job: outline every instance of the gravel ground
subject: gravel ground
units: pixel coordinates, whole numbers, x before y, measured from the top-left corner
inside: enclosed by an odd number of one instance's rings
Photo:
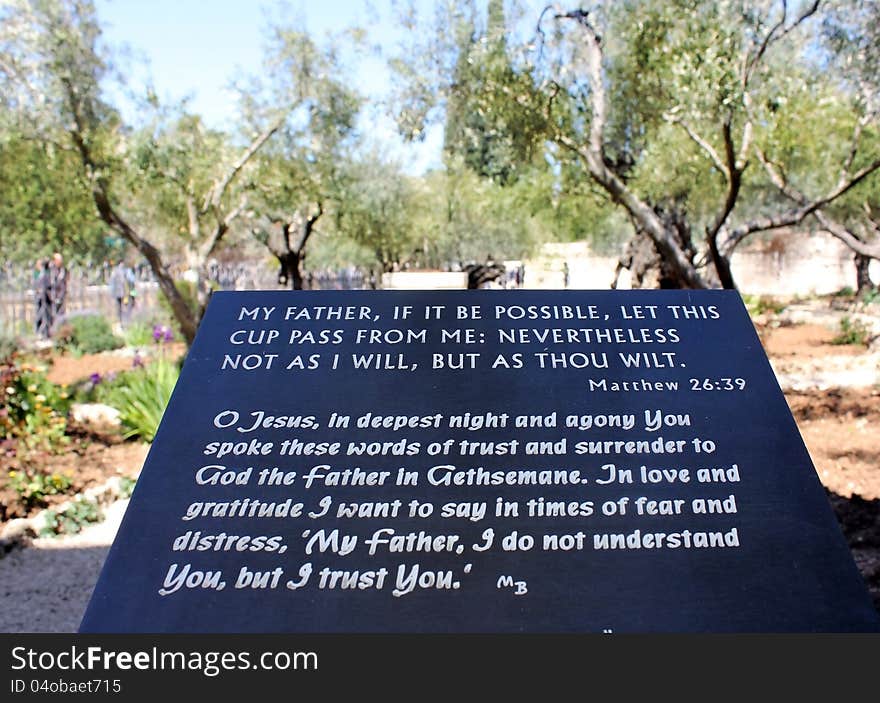
[[[14,550],[0,560],[0,589],[3,605],[0,609],[0,632],[12,633],[33,632],[76,632],[95,583],[127,506],[128,500],[120,500],[104,508],[106,518],[103,522],[85,529],[78,535],[62,538],[34,540],[30,548]]]

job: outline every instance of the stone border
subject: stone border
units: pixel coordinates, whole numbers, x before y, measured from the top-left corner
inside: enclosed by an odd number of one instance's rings
[[[33,539],[38,537],[40,532],[47,524],[46,515],[50,510],[57,513],[62,512],[72,505],[79,499],[93,501],[103,508],[118,500],[123,498],[121,487],[123,476],[113,476],[102,484],[87,489],[58,505],[42,510],[32,517],[26,518],[17,518],[9,521],[0,533],[0,560],[13,549],[27,547]]]

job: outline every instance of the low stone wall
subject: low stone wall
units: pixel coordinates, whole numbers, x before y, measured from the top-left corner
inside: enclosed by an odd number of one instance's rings
[[[466,289],[468,281],[467,274],[463,272],[416,271],[386,273],[382,274],[382,288],[388,290],[453,289]]]
[[[745,294],[790,297],[832,293],[856,285],[856,273],[853,252],[838,240],[826,234],[781,231],[763,240],[754,239],[736,251],[731,262],[733,273],[741,292]],[[545,245],[538,256],[525,262],[525,288],[566,288],[564,264],[568,265],[568,289],[607,289],[613,281],[618,259],[613,256],[594,256],[586,242],[554,243]],[[880,284],[880,262],[874,261],[871,267],[871,278]],[[628,272],[623,271],[617,288],[630,288]]]
[[[841,242],[830,235],[821,233],[812,234],[789,231],[782,231],[765,240],[751,242],[749,246],[736,251],[731,261],[734,275],[742,292],[757,295],[802,296],[833,293],[842,289],[856,287],[856,271],[853,252]],[[874,282],[880,282],[880,271],[876,266],[878,262],[873,262],[871,274]]]

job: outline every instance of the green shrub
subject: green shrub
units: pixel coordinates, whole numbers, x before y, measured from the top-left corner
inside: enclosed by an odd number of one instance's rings
[[[13,335],[4,330],[0,330],[0,363],[4,362],[10,359],[13,355],[20,347],[20,341]]]
[[[880,301],[880,288],[872,288],[867,290],[862,294],[861,298],[861,302],[867,305],[873,304],[875,302]]]
[[[868,346],[872,337],[870,328],[864,323],[857,320],[852,320],[850,317],[846,316],[840,320],[840,332],[831,341],[832,344],[839,345],[859,345]]]
[[[743,295],[742,298],[750,315],[760,315],[766,312],[771,312],[775,314],[779,314],[785,310],[786,306],[785,304],[769,296],[763,296]]]
[[[69,440],[66,435],[66,417],[70,403],[69,393],[46,379],[45,369],[25,361],[14,354],[0,365],[0,388],[3,394],[3,403],[0,407],[0,437],[20,439],[28,449],[40,448],[50,451],[60,451]]]
[[[47,496],[61,494],[68,490],[72,484],[70,477],[59,473],[48,474],[27,469],[20,471],[9,471],[9,486],[17,493],[23,505],[30,507],[45,505]]]
[[[135,347],[148,347],[154,344],[153,333],[153,326],[145,322],[131,322],[124,331],[124,339],[126,346]]]
[[[75,501],[62,511],[46,510],[45,519],[45,525],[40,532],[41,536],[51,536],[70,535],[79,533],[86,525],[99,522],[103,518],[103,514],[97,502],[77,497]]]
[[[103,401],[119,410],[122,424],[125,429],[125,438],[139,437],[148,442],[152,442],[161,419],[179,375],[179,370],[176,364],[164,359],[159,359],[143,368],[126,372],[118,376],[112,388],[108,390]]]
[[[120,480],[119,491],[119,497],[124,499],[128,498],[132,495],[137,479],[123,476]]]
[[[57,331],[55,337],[58,342],[62,347],[78,353],[91,354],[123,347],[124,342],[114,334],[109,322],[101,315],[81,315],[69,318]]]

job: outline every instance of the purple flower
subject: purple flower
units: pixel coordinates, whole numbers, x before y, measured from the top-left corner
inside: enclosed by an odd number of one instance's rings
[[[155,342],[160,344],[173,341],[174,337],[173,330],[168,326],[160,325],[156,324],[153,329],[153,338]]]
[[[93,372],[89,377],[89,381],[94,385],[98,385],[102,380],[101,374],[97,372]]]
[[[144,362],[142,358],[139,354],[134,354],[132,361],[132,368],[144,368]]]

